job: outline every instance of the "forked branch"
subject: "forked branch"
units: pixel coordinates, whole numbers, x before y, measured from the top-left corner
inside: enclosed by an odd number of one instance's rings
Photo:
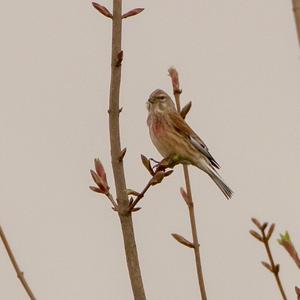
[[[155,172],[154,170],[149,159],[147,159],[144,155],[140,155],[143,163],[145,167],[149,172],[152,176],[152,177],[148,182],[144,188],[140,193],[137,192],[132,190],[128,190],[127,194],[130,195],[136,196],[136,198],[135,199],[131,198],[129,205],[130,212],[131,211],[136,211],[140,209],[140,207],[136,207],[136,206],[142,198],[143,198],[150,187],[158,184],[161,183],[164,178],[172,174],[174,170],[165,170],[168,168],[173,168],[174,166],[173,162],[172,161],[168,159],[164,159],[160,162],[159,162],[155,168]]]
[[[250,234],[256,239],[262,243],[264,244],[267,254],[269,261],[269,263],[264,261],[262,261],[262,265],[274,275],[276,282],[281,294],[283,300],[287,300],[287,298],[284,290],[282,284],[279,274],[280,269],[280,265],[275,263],[271,250],[269,243],[269,241],[271,237],[275,227],[275,223],[271,224],[268,228],[268,223],[266,222],[262,224],[256,219],[252,217],[252,221],[260,231],[260,233],[259,233],[254,230],[250,230]]]

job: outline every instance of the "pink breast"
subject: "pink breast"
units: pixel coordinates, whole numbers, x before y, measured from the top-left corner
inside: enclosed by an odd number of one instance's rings
[[[156,116],[149,116],[147,121],[148,125],[151,129],[152,133],[157,137],[161,136],[164,132],[164,125],[162,121]]]

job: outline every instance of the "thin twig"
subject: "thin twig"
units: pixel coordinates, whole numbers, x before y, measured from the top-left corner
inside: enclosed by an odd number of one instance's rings
[[[296,26],[298,38],[299,46],[300,44],[300,0],[292,0],[294,14]]]
[[[1,239],[4,245],[11,262],[16,272],[18,278],[21,282],[30,299],[32,300],[36,300],[36,299],[28,283],[25,278],[24,274],[21,270],[17,262],[10,246],[3,230],[1,226],[0,227],[0,233]]]
[[[272,271],[273,275],[274,274],[276,281],[277,284],[283,299],[286,300],[287,300],[280,278],[279,273],[279,265],[274,263],[274,261],[271,250],[269,244],[269,238],[267,238],[265,234],[265,230],[261,228],[262,238],[263,236],[263,241],[269,260],[271,265]]]
[[[190,219],[191,228],[192,232],[194,248],[195,259],[198,278],[198,281],[200,289],[202,300],[207,300],[207,297],[205,288],[204,277],[202,268],[200,252],[200,248],[198,240],[197,230],[196,223],[194,208],[194,205],[192,197],[191,186],[189,176],[188,168],[187,166],[183,166],[183,168],[185,180],[188,199],[190,199],[190,202],[188,206]]]
[[[206,290],[205,287],[204,278],[201,261],[199,241],[198,239],[194,207],[192,196],[191,185],[189,177],[189,173],[187,165],[183,165],[183,169],[188,200],[187,205],[188,203],[189,214],[192,233],[193,240],[195,260],[198,279],[199,286],[202,300],[207,300]],[[181,90],[179,86],[179,80],[177,70],[173,68],[169,69],[169,73],[172,79],[173,93],[175,98],[177,111],[180,113],[181,110],[180,99]],[[171,72],[177,72],[174,74]]]
[[[171,161],[167,160],[169,159],[164,159],[160,162],[154,161],[158,163],[157,164],[155,172],[150,164],[150,160],[154,160],[152,159],[146,159],[146,157],[142,156],[143,157],[142,159],[147,161],[147,163],[146,164],[143,160],[144,165],[150,173],[151,173],[152,177],[148,182],[142,191],[142,192],[138,193],[137,197],[130,203],[129,208],[132,211],[143,197],[144,197],[149,188],[154,185],[161,183],[162,180],[166,177],[167,177],[173,173],[173,170],[166,171],[167,168],[173,168],[174,166]]]
[[[113,197],[111,193],[107,193],[109,194],[106,194],[107,198],[109,199],[112,204],[114,209],[117,210],[118,208],[118,206]]]
[[[140,200],[144,197],[145,194],[151,186],[152,184],[151,185],[151,180],[150,180],[142,191],[134,200],[130,206],[129,209],[130,207],[130,211],[131,210],[136,207],[136,206]]]
[[[132,215],[128,208],[129,204],[128,196],[126,192],[126,185],[123,162],[120,158],[121,148],[119,118],[120,110],[119,101],[121,77],[121,68],[123,56],[123,53],[121,45],[122,35],[122,0],[113,0],[112,36],[111,69],[110,93],[109,100],[109,126],[110,134],[111,158],[117,196],[118,208],[118,212],[121,224],[127,263],[133,293],[135,300],[145,300],[146,298],[144,290],[141,272],[139,264],[138,255],[135,239],[132,219]]]
[[[266,230],[268,226],[268,223],[266,222],[262,224],[255,218],[251,218],[252,222],[256,225],[256,227],[260,230],[261,234],[253,230],[250,230],[250,234],[256,239],[264,244],[270,264],[266,262],[262,262],[262,265],[272,273],[273,273],[277,284],[281,294],[283,300],[287,300],[287,299],[279,274],[280,269],[280,265],[275,263],[272,254],[269,243],[269,241],[273,233],[275,227],[274,223],[270,225],[266,235]]]

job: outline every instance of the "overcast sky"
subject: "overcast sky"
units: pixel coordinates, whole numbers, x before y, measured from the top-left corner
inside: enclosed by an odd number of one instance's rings
[[[300,283],[298,269],[275,239],[287,228],[300,252],[299,218],[300,114],[300,71],[299,50],[290,1],[275,0],[181,1],[167,0],[137,1],[124,1],[124,11],[137,7],[146,7],[142,14],[124,21],[123,49],[124,57],[121,92],[121,104],[124,108],[121,117],[122,145],[127,148],[125,165],[128,188],[141,190],[149,178],[140,161],[140,154],[161,159],[151,142],[145,120],[147,116],[145,103],[150,92],[159,87],[171,93],[171,85],[167,73],[168,66],[175,65],[180,72],[183,104],[193,100],[193,108],[186,119],[209,147],[212,154],[222,166],[221,175],[235,192],[234,199],[227,201],[208,176],[195,168],[190,169],[208,299],[242,300],[265,299],[281,299],[272,276],[259,262],[267,259],[264,248],[247,233],[253,226],[250,221],[252,216],[278,224],[271,244],[276,262],[280,263],[282,280],[289,299],[295,299],[294,286]],[[1,59],[0,122],[0,220],[23,271],[39,300],[132,300],[119,221],[106,199],[90,191],[88,187],[92,182],[89,173],[94,157],[100,157],[106,168],[110,184],[114,193],[110,156],[107,107],[110,72],[111,22],[97,13],[88,1],[80,0],[48,1],[3,1],[0,13]],[[174,241],[169,234],[176,232],[190,239],[191,235],[187,209],[178,191],[183,181],[181,167],[177,167],[173,175],[150,191],[142,202],[143,209],[134,215],[136,238],[147,299],[164,300],[199,299],[193,252]],[[28,298],[16,277],[2,244],[0,244],[0,299],[20,300]],[[100,2],[111,9],[112,0]]]

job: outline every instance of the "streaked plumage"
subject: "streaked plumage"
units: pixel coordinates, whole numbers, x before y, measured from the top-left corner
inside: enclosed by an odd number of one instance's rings
[[[173,102],[169,95],[162,90],[158,89],[151,94],[147,103],[147,108],[149,112],[147,122],[151,139],[157,149],[164,158],[176,156],[180,163],[187,164],[191,164],[199,168],[205,172],[211,177],[221,190],[228,200],[232,195],[232,190],[227,186],[219,175],[216,170],[220,168],[219,165],[209,152],[208,148],[200,137],[194,132],[177,111]]]

